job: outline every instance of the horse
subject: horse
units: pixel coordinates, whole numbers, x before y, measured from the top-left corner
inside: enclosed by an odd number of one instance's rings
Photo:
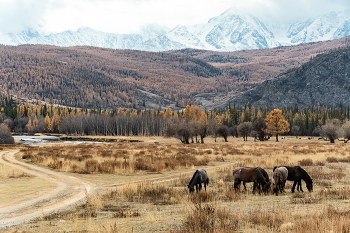
[[[269,186],[271,185],[271,182],[267,173],[264,169],[260,167],[256,167],[261,173],[264,177]],[[243,185],[245,190],[246,190],[246,183],[247,182],[243,181]],[[257,188],[260,191],[261,190],[260,183],[258,183]],[[237,167],[239,168],[235,168],[234,171],[241,168],[243,167]],[[268,187],[267,190],[263,191],[266,192],[264,193],[268,192],[268,189],[270,189],[270,187]],[[250,167],[246,167],[244,168],[248,168]]]
[[[267,174],[265,170],[262,172],[263,169],[259,167],[238,167],[233,170],[234,184],[234,189],[237,191],[239,188],[241,182],[243,182],[244,188],[246,190],[245,182],[253,182],[253,192],[254,194],[257,188],[260,192],[261,186],[262,188],[264,193],[267,193],[270,187],[270,182],[264,177],[263,173]]]
[[[273,176],[274,182],[275,187],[273,189],[273,193],[275,193],[277,197],[278,195],[278,193],[281,192],[281,193],[285,192],[284,189],[285,185],[288,175],[288,169],[285,167],[277,167],[273,172]]]
[[[295,190],[295,186],[297,185],[297,191],[299,191],[303,192],[301,182],[303,179],[309,192],[312,192],[313,190],[313,182],[311,178],[307,172],[304,169],[299,166],[284,166],[288,171],[288,175],[287,180],[290,181],[294,181],[291,191],[293,194]],[[276,171],[274,170],[278,167],[274,167],[273,171]]]
[[[196,187],[196,192],[200,191],[202,188],[202,183],[204,183],[204,188],[206,192],[206,187],[209,183],[209,178],[208,178],[206,170],[202,169],[197,169],[199,170],[196,170],[191,179],[188,185],[188,188],[190,193],[194,192],[194,187]]]

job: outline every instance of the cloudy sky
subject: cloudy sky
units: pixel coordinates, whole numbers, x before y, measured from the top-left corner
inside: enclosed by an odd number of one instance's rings
[[[249,12],[266,21],[284,21],[293,20],[299,17],[312,17],[332,11],[340,11],[346,9],[350,9],[350,0],[0,0],[0,32],[6,33],[11,32],[17,32],[32,27],[42,32],[52,33],[53,32],[61,32],[67,30],[75,30],[80,27],[88,27],[106,32],[121,33],[129,33],[136,32],[142,25],[154,23],[172,28],[180,24],[183,25],[206,23],[210,18],[220,14],[230,7],[235,7]]]

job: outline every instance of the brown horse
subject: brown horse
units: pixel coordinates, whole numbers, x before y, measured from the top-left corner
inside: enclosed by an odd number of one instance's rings
[[[299,191],[303,192],[301,182],[301,180],[304,180],[306,184],[306,186],[309,192],[312,192],[313,190],[313,182],[311,178],[307,172],[302,168],[299,166],[283,166],[286,167],[288,171],[288,175],[287,180],[292,181],[294,181],[291,191],[293,194],[295,190],[295,186],[297,185],[297,191]],[[276,171],[274,170],[278,167],[274,167],[273,171]]]
[[[258,167],[238,167],[233,170],[234,184],[234,188],[236,191],[239,190],[240,185],[242,181],[243,183],[245,191],[246,189],[245,183],[248,182],[253,182],[253,192],[254,194],[257,188],[260,192],[260,187],[262,187],[263,193],[267,193],[270,188],[270,182],[266,180],[266,179],[260,170],[264,170],[262,168]]]
[[[285,192],[284,189],[285,185],[288,175],[288,169],[285,167],[276,167],[273,173],[274,185],[273,191],[276,195],[277,197],[279,192],[281,193]]]

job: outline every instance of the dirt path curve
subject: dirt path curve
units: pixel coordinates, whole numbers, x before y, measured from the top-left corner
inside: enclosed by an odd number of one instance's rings
[[[95,184],[81,180],[81,179],[34,165],[19,161],[15,158],[15,154],[20,150],[12,150],[8,151],[0,151],[0,163],[19,169],[26,173],[42,178],[55,184],[55,188],[35,198],[12,205],[0,207],[0,230],[7,227],[18,225],[25,222],[54,213],[65,210],[85,201],[88,197],[95,196],[103,190],[115,190],[123,187],[123,185],[132,183],[149,182],[159,183],[173,180],[179,178],[180,174],[192,175],[193,171],[189,172],[177,172],[170,175],[164,175],[152,178],[147,178],[126,182],[120,182],[108,185],[101,185]],[[224,164],[226,165],[212,166],[207,168],[207,171],[229,166],[232,164]]]
[[[27,201],[24,201],[14,205],[1,207],[0,210],[0,229],[7,227],[16,225],[40,217],[64,210],[84,201],[89,195],[93,195],[95,193],[96,189],[95,185],[81,180],[77,178],[61,173],[22,162],[15,159],[15,154],[20,150],[12,150],[8,151],[0,151],[0,163],[6,164],[29,174],[48,180],[56,185],[54,189],[49,191],[42,195]]]

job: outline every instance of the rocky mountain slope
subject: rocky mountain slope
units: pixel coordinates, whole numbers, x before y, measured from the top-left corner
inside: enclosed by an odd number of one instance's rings
[[[315,57],[302,65],[287,72],[281,74],[274,79],[268,80],[247,91],[236,95],[228,96],[226,99],[216,103],[214,107],[227,106],[228,103],[239,105],[251,104],[257,107],[263,107],[278,108],[297,105],[301,108],[313,106],[324,106],[328,107],[337,106],[341,103],[345,106],[350,106],[350,46],[349,46],[332,51],[323,53]]]

